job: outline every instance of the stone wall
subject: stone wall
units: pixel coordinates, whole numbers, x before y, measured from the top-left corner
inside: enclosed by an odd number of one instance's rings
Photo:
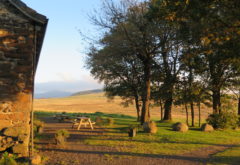
[[[28,149],[30,133],[30,116],[32,104],[33,78],[33,59],[35,51],[35,36],[33,23],[18,11],[6,3],[0,2],[0,152],[6,151],[16,153],[22,156],[28,156]]]

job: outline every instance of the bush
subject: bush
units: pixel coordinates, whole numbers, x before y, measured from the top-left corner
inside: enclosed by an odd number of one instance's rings
[[[63,129],[62,130],[58,130],[56,134],[55,133],[55,137],[56,145],[64,146],[66,142],[66,140],[69,136],[69,132],[67,130]]]
[[[9,153],[5,152],[2,156],[2,157],[0,161],[0,165],[17,165],[17,162],[15,161],[16,157],[15,155],[10,155]]]
[[[34,127],[34,132],[38,133],[42,133],[43,132],[44,122],[41,121],[37,119],[34,119],[34,123],[33,121]]]
[[[235,113],[231,112],[223,112],[219,114],[213,114],[209,115],[209,116],[206,121],[207,121],[208,124],[212,125],[214,129],[226,129],[231,128],[233,129],[238,127],[239,120],[237,115]]]

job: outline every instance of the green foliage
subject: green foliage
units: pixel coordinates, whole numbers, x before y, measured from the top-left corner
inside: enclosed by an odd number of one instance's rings
[[[239,119],[237,115],[233,112],[222,112],[224,113],[217,114],[213,114],[209,115],[209,116],[206,121],[207,121],[207,123],[211,125],[216,129],[221,129],[236,128],[238,127]]]
[[[42,133],[42,130],[44,126],[44,122],[38,119],[34,119],[33,126],[34,124],[34,132],[37,133]]]
[[[17,165],[17,162],[15,160],[17,157],[14,155],[10,155],[9,153],[5,152],[2,156],[2,157],[0,161],[0,165]]]
[[[68,131],[64,129],[60,129],[62,130],[58,130],[55,135],[55,140],[57,145],[61,146],[65,146],[66,142],[66,140],[69,136],[70,135]]]
[[[69,133],[66,129],[60,129],[62,130],[58,130],[56,134],[56,136],[62,136],[66,138],[68,138],[70,134]]]

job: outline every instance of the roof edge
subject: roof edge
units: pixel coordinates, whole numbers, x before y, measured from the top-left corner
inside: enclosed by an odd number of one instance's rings
[[[38,23],[43,24],[47,24],[48,22],[47,16],[46,18],[45,16],[38,13],[30,8],[24,3],[19,0],[8,0],[11,4],[19,10],[26,16],[32,20]]]

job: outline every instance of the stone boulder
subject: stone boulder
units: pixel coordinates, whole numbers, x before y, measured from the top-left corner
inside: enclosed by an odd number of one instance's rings
[[[158,129],[156,123],[153,121],[149,121],[151,122],[145,122],[143,125],[144,132],[148,133],[152,133],[153,134],[157,133]]]
[[[202,123],[201,130],[204,132],[210,132],[214,131],[214,127],[213,129],[212,125],[206,124],[207,123],[203,124]]]
[[[178,122],[174,124],[173,123],[172,129],[173,127],[173,131],[183,132],[187,132],[189,128],[188,128],[187,124],[179,122]]]
[[[128,133],[129,137],[135,137],[137,133],[137,128],[133,127],[135,128],[129,128],[129,129]]]
[[[41,156],[39,155],[34,155],[31,159],[31,164],[34,165],[40,165],[42,163]]]

